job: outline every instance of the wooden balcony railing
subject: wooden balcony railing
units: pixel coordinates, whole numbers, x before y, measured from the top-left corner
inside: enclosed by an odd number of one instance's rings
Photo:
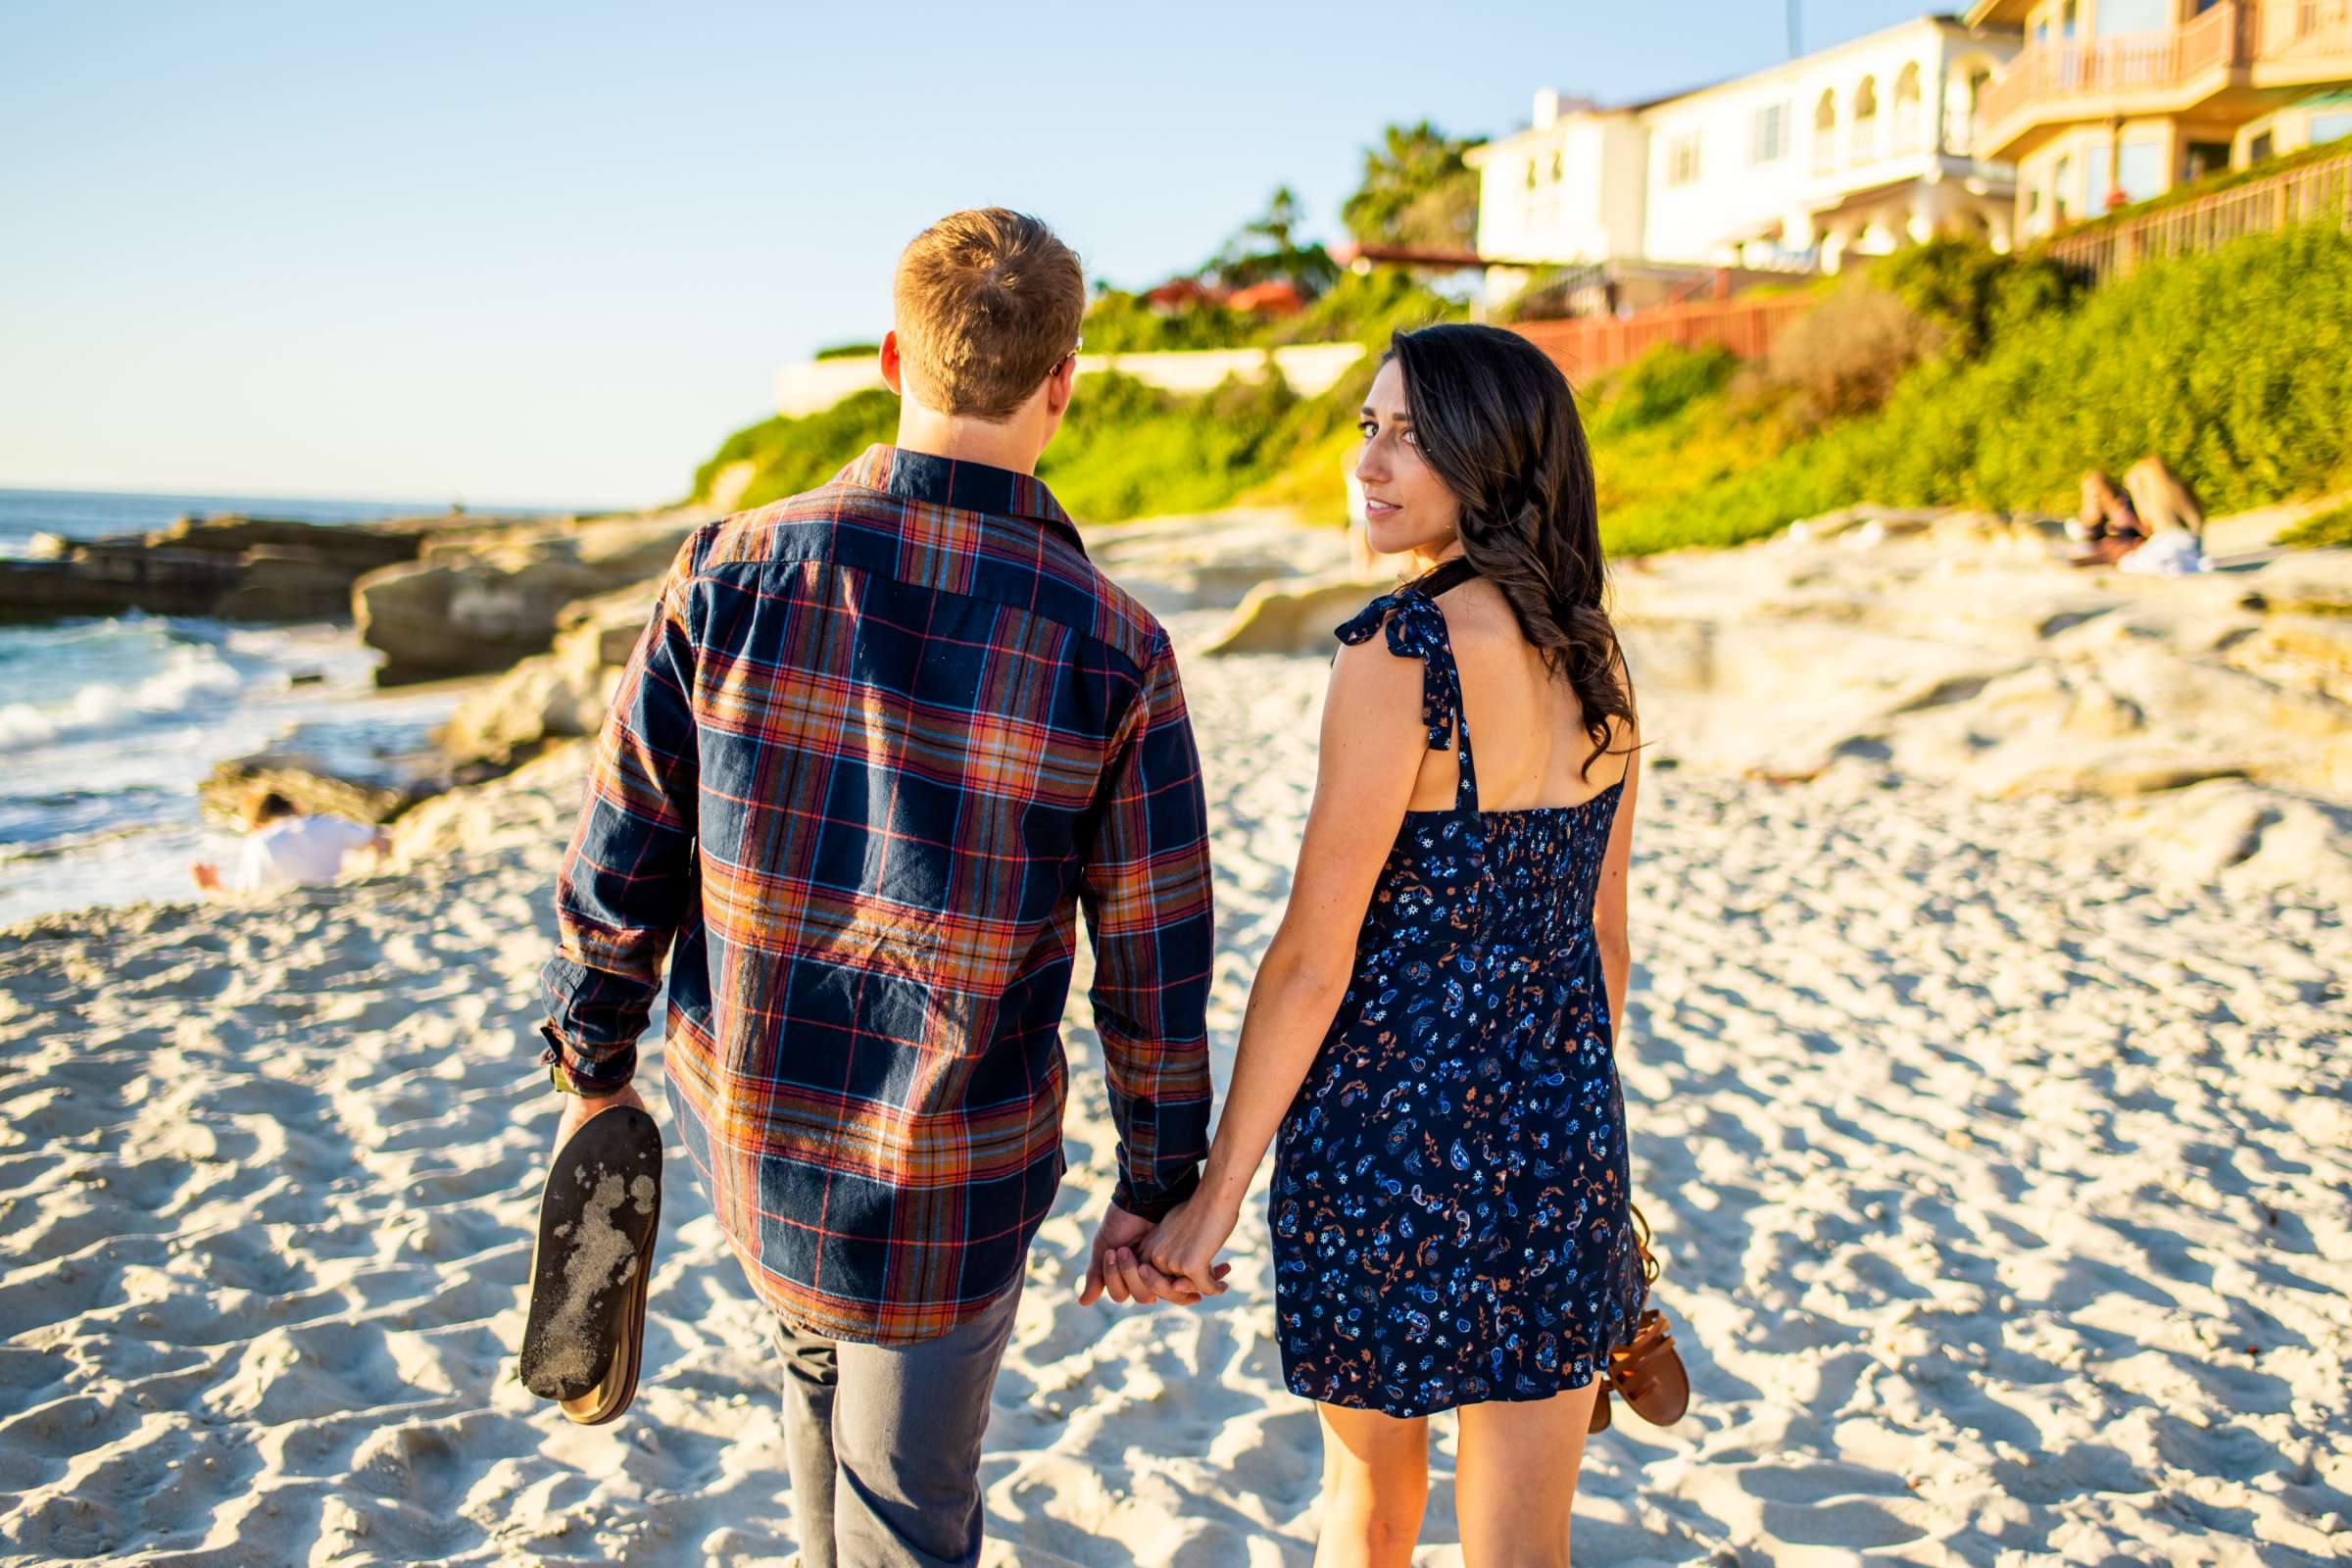
[[[2142,262],[2168,256],[2208,251],[2246,234],[2276,232],[2307,222],[2326,222],[2352,229],[2352,152],[2345,152],[2137,217],[2106,220],[2055,237],[2046,243],[2046,255],[2098,282],[2129,274]]]
[[[2352,0],[2223,0],[2192,20],[2166,31],[2074,42],[2031,44],[1984,89],[1978,122],[1984,127],[2001,126],[2039,104],[2182,86],[2215,72],[2352,53]]]
[[[2352,0],[2277,0],[2261,7],[2253,31],[2253,53],[2257,63],[2283,63],[2318,56],[2352,56]]]

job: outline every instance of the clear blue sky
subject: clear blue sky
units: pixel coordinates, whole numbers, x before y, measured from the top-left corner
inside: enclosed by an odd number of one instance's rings
[[[1083,254],[1091,275],[1138,285],[1194,265],[1287,180],[1329,238],[1366,144],[1385,122],[1429,117],[1455,134],[1504,132],[1523,122],[1536,86],[1628,99],[1736,74],[1785,57],[1786,12],[1778,0],[1699,0],[1639,5],[1512,0],[1468,10],[1427,4],[1113,6],[590,4],[0,3],[0,484],[614,506],[671,498],[725,432],[769,413],[772,370],[823,343],[880,335],[895,253],[928,220],[959,206],[1001,203],[1043,215]],[[1917,15],[1898,0],[1806,0],[1808,49]]]

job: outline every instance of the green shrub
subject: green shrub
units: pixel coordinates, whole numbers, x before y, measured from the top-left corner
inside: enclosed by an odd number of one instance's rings
[[[1164,313],[1154,311],[1140,294],[1106,289],[1095,296],[1084,317],[1081,328],[1087,353],[1161,352],[1250,347],[1262,331],[1259,318],[1210,304]]]
[[[1657,352],[1599,386],[1590,419],[1605,541],[1615,554],[1743,543],[1802,517],[1857,502],[2072,511],[2081,471],[2093,466],[2119,472],[2150,451],[2164,456],[2217,514],[2318,490],[2352,479],[2344,411],[2352,406],[2352,235],[2316,226],[2145,267],[2129,279],[2078,297],[2036,262],[1994,265],[1950,247],[1827,291],[1801,354],[1777,356],[1780,376],[1739,372],[1714,352]],[[1295,505],[1336,521],[1356,412],[1372,373],[1371,358],[1324,394],[1303,400],[1282,381],[1230,382],[1204,397],[1178,398],[1118,375],[1089,375],[1040,470],[1075,514],[1093,520],[1210,509],[1240,502]],[[770,419],[738,432],[697,473],[698,494],[727,463],[758,465],[747,506],[818,484],[871,441],[891,439],[898,402],[873,390],[807,419]],[[2337,542],[2350,525],[2341,511],[2294,531],[2304,543]],[[1400,312],[1420,304],[1391,282],[1377,294]],[[1381,309],[1368,282],[1355,320],[1377,323]]]
[[[880,346],[878,342],[852,342],[818,348],[812,356],[815,361],[869,358],[878,353]]]
[[[1260,383],[1229,379],[1204,397],[1183,399],[1120,374],[1096,373],[1082,377],[1063,426],[1040,461],[1039,473],[1071,514],[1093,521],[1211,509],[1226,503],[1260,476],[1263,449],[1297,397],[1277,374]]]
[[[2299,548],[2352,548],[2352,504],[2347,504],[2309,517],[2285,530],[2278,537],[2278,544]]]
[[[1794,393],[1801,411],[1818,423],[1865,413],[1883,406],[1910,368],[1936,351],[1942,338],[1939,329],[1892,291],[1858,273],[1831,292],[1785,329],[1765,359],[1765,374]]]
[[[858,392],[831,408],[804,417],[771,417],[733,433],[695,473],[694,496],[707,496],[719,471],[747,460],[756,465],[754,477],[735,505],[749,509],[819,485],[873,442],[890,440],[897,429],[899,398],[882,387]]]
[[[1592,433],[1625,433],[1652,426],[1678,414],[1695,400],[1721,392],[1741,363],[1731,351],[1713,343],[1694,348],[1668,343],[1652,349],[1597,387],[1597,408],[1588,423]]]
[[[1376,267],[1363,273],[1347,272],[1298,316],[1271,324],[1267,341],[1283,344],[1352,341],[1384,347],[1394,331],[1467,318],[1467,306],[1424,286],[1404,269]]]
[[[1232,377],[1205,395],[1180,398],[1119,373],[1083,374],[1064,425],[1040,462],[1039,473],[1073,515],[1095,521],[1215,509],[1242,498],[1311,507],[1316,514],[1336,521],[1343,514],[1334,439],[1352,440],[1354,416],[1371,376],[1368,364],[1315,399],[1300,399],[1278,373],[1250,382]],[[696,495],[706,495],[721,469],[745,460],[756,465],[753,478],[737,506],[749,508],[820,485],[870,444],[894,438],[899,401],[885,390],[873,388],[806,418],[769,418],[733,434],[696,474]],[[1271,485],[1282,495],[1250,497]]]
[[[2345,413],[2352,405],[2352,235],[2314,224],[2282,235],[2246,237],[2211,253],[2149,265],[2130,278],[2087,295],[2073,310],[2045,311],[2003,326],[1980,363],[1928,365],[1907,375],[1880,413],[1834,425],[1702,485],[1653,488],[1603,518],[1621,548],[1738,543],[1835,507],[1867,500],[1899,505],[1979,505],[2003,509],[2072,510],[2081,471],[2093,466],[2120,472],[2148,452],[2163,455],[2216,514],[2324,488],[2346,473]]]
[[[2068,307],[2078,288],[2065,270],[2044,256],[1996,253],[1981,239],[1937,236],[1875,263],[1876,279],[1940,332],[1943,350],[1959,360],[1981,356],[2004,328]]]

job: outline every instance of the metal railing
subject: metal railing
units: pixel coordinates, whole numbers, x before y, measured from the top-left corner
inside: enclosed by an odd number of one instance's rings
[[[2305,222],[2326,221],[2352,229],[2352,151],[2133,218],[2107,220],[2073,233],[2062,233],[2045,243],[2044,253],[2097,283],[2128,275],[2144,260],[2208,251],[2242,235],[2277,232]]]

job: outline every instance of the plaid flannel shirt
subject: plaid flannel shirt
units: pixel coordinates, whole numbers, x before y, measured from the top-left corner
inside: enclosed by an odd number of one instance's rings
[[[1205,1014],[1213,931],[1200,765],[1168,637],[1149,613],[1091,565],[1076,530],[1043,484],[1025,475],[875,446],[823,488],[700,529],[681,549],[606,718],[558,893],[559,950],[543,973],[550,1054],[581,1086],[608,1091],[627,1082],[667,956],[666,1081],[677,1128],[758,1295],[796,1327],[872,1344],[908,1343],[943,1335],[1011,1288],[1058,1187],[1067,1070],[1059,1034],[1082,904],[1098,959],[1091,996],[1119,1141],[1116,1202],[1155,1219],[1193,1191],[1207,1139]]]

